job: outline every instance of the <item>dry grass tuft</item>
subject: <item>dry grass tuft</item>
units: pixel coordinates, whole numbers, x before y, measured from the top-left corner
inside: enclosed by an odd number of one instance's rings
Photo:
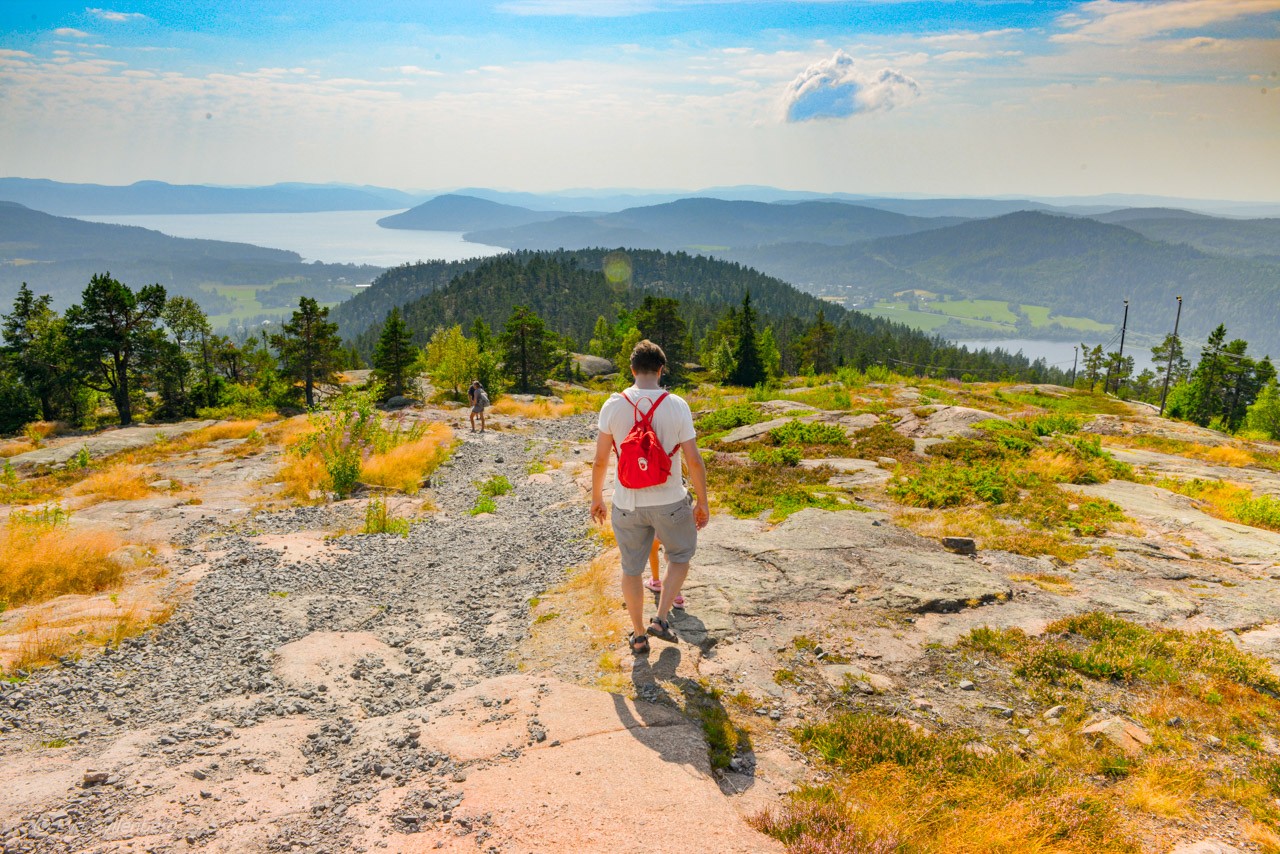
[[[575,414],[575,409],[573,405],[563,402],[557,402],[547,399],[540,399],[532,401],[520,401],[509,398],[503,398],[492,405],[489,411],[491,414],[512,416],[537,419],[560,418]]]
[[[0,458],[6,458],[37,449],[35,445],[24,438],[25,439],[17,439],[0,443]]]
[[[571,570],[564,582],[539,597],[531,612],[530,640],[521,650],[524,663],[546,669],[566,660],[597,663],[584,677],[594,685],[611,691],[625,692],[631,684],[622,661],[629,624],[618,587],[619,557],[616,550],[610,550],[592,560],[588,565]],[[537,619],[547,614],[559,614],[557,619]]]
[[[118,536],[110,531],[70,528],[59,511],[48,514],[27,514],[15,512],[0,531],[0,600],[12,606],[41,601],[65,594],[94,592],[116,585],[121,579],[123,568],[111,555],[123,546]]]
[[[188,444],[194,448],[210,444],[216,441],[231,439],[242,439],[246,438],[261,426],[263,421],[255,419],[247,419],[218,423],[196,431],[186,437],[182,444]]]
[[[1008,576],[1009,580],[1016,582],[1031,583],[1048,592],[1064,594],[1072,593],[1075,589],[1070,579],[1066,577],[1049,573],[1034,573],[1032,574],[1017,574]]]
[[[422,482],[447,456],[454,437],[453,431],[444,423],[434,422],[426,426],[425,432],[417,439],[398,446],[384,453],[370,455],[361,466],[360,479],[365,484],[390,488],[409,494],[416,494]]]
[[[328,474],[323,463],[316,455],[286,455],[277,475],[277,479],[281,485],[279,496],[301,503],[319,503],[325,501],[322,489]]]
[[[113,500],[135,500],[148,497],[153,491],[146,485],[156,480],[160,476],[153,470],[127,465],[112,465],[91,474],[72,488],[71,494],[89,496],[91,503]]]
[[[942,510],[903,509],[894,515],[894,522],[922,536],[938,539],[949,536],[972,536],[980,549],[1005,551],[1031,557],[1047,555],[1071,563],[1088,555],[1091,550],[1063,532],[1035,530],[998,518],[989,507],[979,506]]]
[[[69,618],[48,620],[40,613],[30,614],[7,634],[18,639],[17,646],[0,660],[9,672],[26,671],[54,665],[64,658],[77,655],[82,649],[106,646],[117,647],[126,639],[138,636],[156,626],[167,622],[174,612],[173,604],[152,603],[147,606],[136,604],[124,606],[113,603],[108,606]]]

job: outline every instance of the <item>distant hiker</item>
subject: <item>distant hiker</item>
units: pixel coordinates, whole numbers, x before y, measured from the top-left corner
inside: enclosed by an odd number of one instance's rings
[[[644,587],[660,596],[662,589],[662,583],[659,570],[659,550],[661,546],[660,540],[655,536],[649,555],[649,565],[651,577],[644,582]],[[677,595],[671,604],[675,610],[683,610],[685,605],[685,598],[681,595]]]
[[[485,432],[485,409],[490,403],[487,393],[478,380],[473,380],[468,392],[471,405],[470,420],[471,431],[476,432],[475,423],[476,415],[480,415],[480,433]]]
[[[628,643],[634,655],[649,653],[647,634],[675,642],[667,617],[686,579],[697,544],[697,533],[709,520],[705,465],[696,444],[696,433],[688,404],[679,396],[664,391],[658,384],[667,359],[661,348],[647,339],[636,344],[629,361],[635,383],[623,393],[612,395],[601,408],[592,480],[591,517],[602,524],[609,515],[602,496],[611,451],[618,454],[617,482],[613,494],[612,526],[622,556],[622,591],[633,627]],[[667,573],[661,584],[657,615],[645,627],[643,577],[655,537],[660,539],[667,556]],[[681,473],[680,454],[686,462],[696,498],[686,489]]]

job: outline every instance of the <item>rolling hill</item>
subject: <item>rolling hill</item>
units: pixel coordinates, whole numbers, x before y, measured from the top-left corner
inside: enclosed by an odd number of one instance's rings
[[[1126,226],[1112,225],[1087,218],[1058,216],[1037,212],[1021,212],[914,234],[880,239],[842,247],[825,247],[817,244],[774,246],[725,253],[734,259],[792,282],[813,282],[815,287],[842,287],[877,299],[915,288],[956,296],[993,299],[1047,306],[1055,313],[1087,317],[1106,323],[1118,323],[1124,298],[1131,299],[1130,328],[1161,335],[1171,326],[1175,295],[1184,295],[1183,331],[1192,338],[1202,338],[1219,323],[1226,323],[1231,335],[1245,338],[1264,352],[1280,353],[1280,265],[1256,259],[1218,256],[1187,245],[1156,241]]]
[[[701,198],[690,198],[659,205],[634,208],[611,214],[566,216],[543,222],[501,229],[478,230],[466,234],[467,240],[518,249],[583,248],[595,246],[621,246],[670,250],[718,250],[802,240],[835,245],[884,236],[912,233],[952,225],[961,219],[914,217],[842,202],[822,201],[768,203]]]
[[[377,224],[383,228],[418,230],[466,231],[515,227],[558,218],[564,215],[556,212],[538,211],[461,194],[444,194],[406,211],[379,219]]]
[[[114,277],[134,287],[159,281],[176,294],[187,294],[199,300],[211,314],[226,309],[220,298],[205,287],[213,283],[269,285],[279,280],[316,283],[363,282],[378,274],[382,269],[363,265],[304,263],[297,253],[239,243],[178,238],[140,227],[96,223],[46,214],[15,203],[0,202],[0,310],[6,310],[24,280],[37,292],[53,294],[56,306],[64,307],[75,301],[94,273],[110,272]]]
[[[421,197],[386,188],[304,184],[279,184],[263,187],[218,187],[202,185],[174,185],[159,181],[142,181],[126,186],[64,183],[42,179],[0,178],[0,200],[16,202],[31,208],[56,215],[112,215],[212,213],[269,213],[350,210],[387,210],[415,204]]]

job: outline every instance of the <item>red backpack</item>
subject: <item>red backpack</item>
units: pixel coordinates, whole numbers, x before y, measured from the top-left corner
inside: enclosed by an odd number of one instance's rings
[[[614,447],[618,457],[617,478],[621,485],[630,489],[641,489],[664,484],[670,475],[673,457],[679,445],[670,452],[666,452],[652,426],[652,414],[669,394],[665,392],[655,400],[646,412],[642,413],[637,404],[623,393],[622,397],[633,406],[635,420],[632,428],[619,446],[615,440]]]

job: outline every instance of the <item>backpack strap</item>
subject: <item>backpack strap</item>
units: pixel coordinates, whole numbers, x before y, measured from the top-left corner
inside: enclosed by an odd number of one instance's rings
[[[642,422],[651,427],[651,419],[658,406],[669,396],[669,392],[664,391],[652,404],[647,411],[642,413],[638,405],[639,401],[633,401],[624,391],[619,395],[633,407],[634,423]],[[679,448],[679,442],[667,455],[673,458]],[[612,443],[616,455],[620,456],[615,436]]]

